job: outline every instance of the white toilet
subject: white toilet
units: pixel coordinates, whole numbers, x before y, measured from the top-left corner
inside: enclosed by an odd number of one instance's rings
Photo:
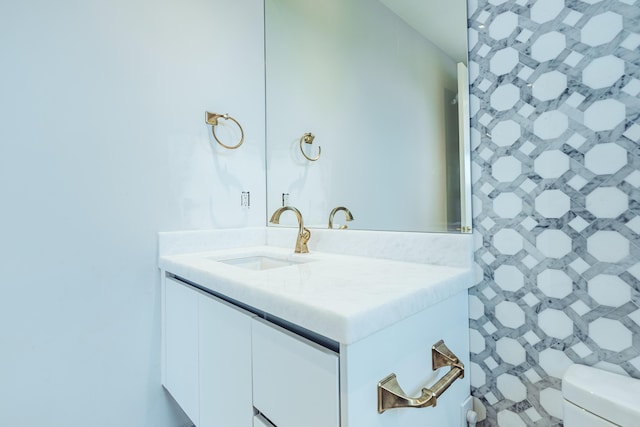
[[[564,420],[564,427],[613,427],[617,426],[630,427],[640,427],[640,380],[581,365],[572,365],[566,372],[563,378],[562,385]]]

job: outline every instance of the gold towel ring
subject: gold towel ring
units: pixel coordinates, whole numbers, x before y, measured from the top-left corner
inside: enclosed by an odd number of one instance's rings
[[[244,141],[244,134],[243,129],[239,122],[228,114],[211,113],[207,111],[205,117],[205,121],[207,124],[212,126],[212,133],[214,137],[218,144],[227,149],[236,149],[242,145]],[[215,129],[218,124],[218,119],[233,120],[239,128],[241,133],[241,137],[239,142],[237,145],[233,146],[226,145],[219,140],[216,134]]]
[[[321,147],[318,147],[318,155],[314,158],[307,156],[303,149],[302,143],[311,144],[312,144],[315,137],[312,133],[308,132],[304,134],[303,135],[300,139],[299,146],[300,144],[300,150],[305,158],[310,161],[316,161],[320,158],[321,154]]]

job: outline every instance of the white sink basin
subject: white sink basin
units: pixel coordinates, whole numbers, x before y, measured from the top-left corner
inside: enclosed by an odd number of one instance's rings
[[[250,270],[257,270],[255,271],[263,270],[286,267],[305,263],[312,260],[295,260],[262,255],[253,255],[255,256],[250,256],[227,259],[217,260],[219,262],[238,267]]]

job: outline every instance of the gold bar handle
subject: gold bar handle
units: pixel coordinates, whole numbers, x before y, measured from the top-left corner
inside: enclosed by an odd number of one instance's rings
[[[451,385],[455,380],[464,378],[464,366],[456,356],[448,349],[442,339],[432,346],[432,368],[434,371],[440,367],[449,366],[452,368],[439,381],[430,388],[423,388],[421,396],[414,398],[408,397],[399,385],[394,372],[378,383],[378,412],[382,413],[388,409],[409,407],[420,408],[431,406],[436,406],[437,400]]]

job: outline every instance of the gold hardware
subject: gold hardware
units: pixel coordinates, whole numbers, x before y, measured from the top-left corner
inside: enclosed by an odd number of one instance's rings
[[[312,133],[306,132],[308,133],[303,134],[303,135],[300,139],[299,146],[300,144],[300,150],[305,158],[310,161],[316,161],[320,158],[321,154],[321,147],[318,147],[318,154],[316,157],[312,158],[308,156],[307,155],[304,151],[302,144],[303,142],[307,144],[312,144],[315,137]]]
[[[236,149],[242,145],[244,141],[244,134],[243,129],[239,122],[228,114],[211,113],[207,111],[205,113],[205,121],[207,124],[212,126],[212,133],[214,137],[218,144],[225,148],[230,149]],[[215,128],[218,124],[218,119],[230,120],[236,123],[241,132],[241,136],[240,140],[238,144],[233,146],[226,145],[219,140],[216,134]]]
[[[294,207],[288,206],[284,206],[277,209],[273,214],[269,222],[276,224],[279,224],[281,214],[285,211],[290,210],[294,212],[297,218],[299,224],[299,228],[294,253],[309,253],[307,243],[309,240],[311,235],[310,230],[305,227],[304,228],[302,215],[298,209]]]
[[[472,227],[470,226],[463,226],[456,229],[460,231],[463,233],[472,233]]]
[[[394,373],[391,374],[378,383],[378,412],[382,413],[388,409],[409,407],[420,408],[431,406],[436,406],[437,400],[451,385],[457,378],[464,379],[464,366],[456,356],[448,349],[442,339],[432,346],[432,371],[448,365],[451,369],[440,380],[430,388],[423,388],[422,393],[419,397],[413,398],[407,397],[398,382]]]
[[[341,211],[341,210],[345,212],[346,221],[351,221],[354,219],[350,211],[345,207],[340,206],[335,208],[330,212],[328,226],[329,229],[333,229],[333,219],[336,212]],[[343,225],[339,228],[342,229],[348,229],[347,225]]]

